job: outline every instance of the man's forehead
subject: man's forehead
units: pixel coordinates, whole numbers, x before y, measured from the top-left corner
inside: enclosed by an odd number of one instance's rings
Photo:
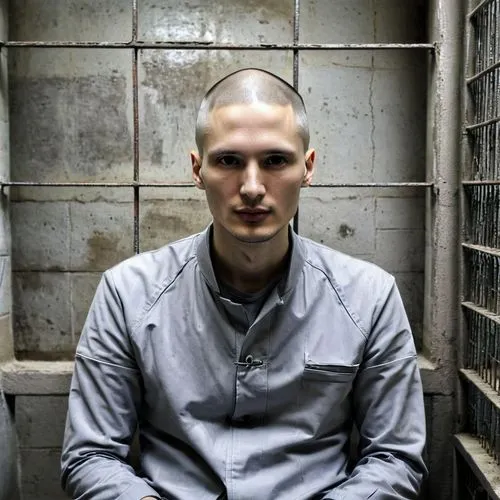
[[[291,106],[270,105],[265,103],[245,104],[223,106],[214,109],[205,133],[205,144],[208,155],[221,151],[232,150],[250,154],[258,152],[276,150],[285,150],[291,153],[299,153],[303,146],[302,141],[295,120],[295,115]]]
[[[208,124],[209,128],[230,128],[267,126],[271,126],[287,128],[296,125],[295,113],[291,104],[284,105],[272,104],[257,101],[249,104],[233,104],[214,107],[209,114]]]

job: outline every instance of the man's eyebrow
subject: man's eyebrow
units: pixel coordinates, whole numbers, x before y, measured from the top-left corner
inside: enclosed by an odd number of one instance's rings
[[[260,156],[269,155],[277,155],[296,156],[296,152],[294,148],[281,147],[273,148],[267,149],[259,153]],[[245,153],[237,150],[230,149],[224,148],[216,149],[207,152],[207,156],[210,158],[218,157],[226,155],[232,155],[245,156]]]
[[[235,151],[237,150],[233,150],[222,148],[220,149],[215,149],[207,152],[207,156],[211,158],[216,157],[227,155],[241,155],[241,152]]]
[[[264,155],[279,155],[294,156],[297,154],[295,150],[291,148],[289,148],[283,147],[285,148],[279,147],[281,148],[274,148],[266,150],[261,153]]]

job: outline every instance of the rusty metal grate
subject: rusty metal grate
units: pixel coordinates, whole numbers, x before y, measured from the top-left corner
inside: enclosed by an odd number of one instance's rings
[[[474,123],[465,127],[473,140],[473,169],[472,178],[476,180],[498,180],[500,176],[500,16],[500,0],[487,0],[479,4],[469,15],[473,34],[474,60],[470,66],[473,68],[474,74],[466,80],[472,97],[473,107]]]
[[[496,321],[493,317],[488,317],[474,310],[468,308],[466,315],[469,330],[467,368],[475,370],[479,376],[495,390],[500,394],[500,322]]]
[[[467,186],[467,191],[468,199],[471,210],[471,215],[469,237],[470,241],[477,245],[494,248],[500,248],[500,185],[480,185],[476,186]]]
[[[466,277],[464,285],[464,305],[466,347],[465,364],[470,372],[467,376],[467,413],[468,431],[477,436],[484,449],[493,457],[496,463],[500,463],[500,408],[498,404],[500,391],[500,65],[500,0],[482,0],[468,14],[469,50],[468,70],[471,76],[466,79],[470,99],[467,111],[469,122],[465,127],[469,146],[469,164],[463,166],[469,174],[463,180],[465,196],[465,220],[467,241],[462,244],[464,251],[463,263]],[[459,469],[458,478],[463,484],[465,493],[458,498],[490,498],[473,475],[464,470],[463,475]]]
[[[480,250],[475,246],[471,246],[465,248],[466,265],[468,265],[469,275],[468,299],[476,305],[486,309],[490,313],[496,315],[500,312],[499,283],[500,283],[500,253],[495,255],[486,251]]]
[[[484,449],[496,460],[497,464],[500,464],[500,410],[478,387],[469,382],[468,393],[468,423],[471,432],[478,437]]]
[[[311,51],[324,50],[425,50],[434,53],[435,45],[430,43],[347,43],[303,44],[299,43],[300,16],[300,0],[293,0],[294,9],[293,20],[293,44],[256,43],[252,44],[242,44],[199,42],[177,42],[166,40],[138,40],[138,0],[131,0],[132,20],[132,36],[130,40],[117,42],[105,41],[100,42],[94,41],[0,41],[0,48],[39,48],[52,49],[56,48],[109,49],[130,49],[132,56],[133,150],[133,182],[21,182],[0,180],[0,192],[9,187],[52,187],[56,188],[73,187],[93,187],[128,188],[133,190],[134,210],[134,251],[139,253],[139,190],[144,187],[162,187],[166,188],[193,187],[192,182],[174,183],[170,182],[154,183],[140,182],[139,135],[139,108],[138,57],[140,49],[191,50],[283,50],[293,52],[293,85],[298,89],[299,75],[299,52],[305,50]],[[355,183],[333,183],[313,184],[314,188],[429,188],[433,186],[432,182],[377,182]],[[298,232],[298,213],[294,219],[294,229]]]
[[[477,478],[472,469],[465,459],[460,454],[456,454],[456,461],[457,492],[456,500],[495,500],[487,492]]]

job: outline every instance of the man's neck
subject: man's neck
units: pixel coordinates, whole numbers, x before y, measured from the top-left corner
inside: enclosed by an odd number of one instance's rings
[[[211,249],[212,261],[217,278],[233,288],[242,292],[250,293],[259,291],[271,282],[278,279],[286,270],[288,262],[289,241],[287,230],[279,233],[271,240],[259,243],[248,243],[235,240],[234,237],[228,238],[224,237],[223,230],[219,231],[214,227]]]

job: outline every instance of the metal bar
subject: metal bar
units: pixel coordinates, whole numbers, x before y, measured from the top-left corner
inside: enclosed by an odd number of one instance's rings
[[[500,325],[500,316],[492,313],[492,312],[485,308],[477,305],[475,303],[468,301],[464,301],[460,304],[465,308],[475,312],[483,317],[488,319],[499,325]]]
[[[297,46],[299,42],[300,30],[300,0],[294,0],[294,8],[293,31],[293,42],[294,46]],[[299,88],[299,50],[294,47],[293,54],[293,85],[298,92]],[[298,234],[299,230],[299,212],[300,208],[297,205],[297,209],[293,219],[293,228],[294,232]]]
[[[415,44],[391,43],[341,44],[274,44],[270,43],[250,44],[237,44],[188,41],[190,42],[146,41],[137,40],[129,42],[63,41],[0,41],[0,47],[15,48],[90,48],[117,49],[159,49],[184,50],[266,50],[274,49],[283,50],[414,50],[412,49],[435,50],[437,44],[425,43]]]
[[[132,0],[132,43],[134,43],[137,41],[138,21],[138,11],[137,0]]]
[[[126,187],[130,188],[139,187],[180,188],[195,187],[192,182],[166,183],[157,183],[133,181],[134,182],[46,182],[24,181],[0,181],[0,187],[85,187],[83,188],[92,187]],[[313,184],[308,188],[403,188],[409,187],[426,188],[434,186],[434,182],[373,182],[371,183],[321,183]]]
[[[462,181],[462,185],[467,186],[482,186],[495,185],[499,185],[500,183],[500,179],[493,179],[489,180],[466,180]]]
[[[140,249],[139,219],[140,205],[140,187],[138,184],[140,179],[139,168],[139,154],[140,150],[139,137],[139,112],[138,89],[138,50],[134,47],[132,55],[132,67],[133,99],[133,159],[134,167],[133,178],[135,184],[133,188],[134,207],[133,224],[134,237],[133,242],[135,253],[139,253]],[[137,0],[133,0],[133,13],[132,15],[133,23],[132,35],[134,42],[137,35]]]
[[[491,387],[479,376],[475,370],[463,369],[458,370],[462,376],[467,380],[472,383],[475,387],[481,391],[482,393],[497,410],[500,410],[500,395]]]
[[[497,116],[497,117],[484,121],[483,122],[471,125],[465,127],[465,130],[468,132],[489,126],[490,125],[500,122],[500,116]]]
[[[500,500],[500,482],[498,474],[498,465],[491,460],[487,453],[481,445],[480,440],[475,436],[469,434],[461,433],[452,437],[455,450],[464,461],[470,469],[469,473],[472,479],[480,484],[480,487],[476,488],[469,492],[469,496],[465,497],[463,489],[457,491],[461,492],[455,498],[485,499],[484,495],[487,494],[489,500]],[[463,481],[464,472],[462,469],[457,476],[457,481]]]
[[[500,61],[496,62],[485,69],[474,75],[466,79],[467,86],[468,85],[470,85],[479,79],[494,71],[495,69],[500,68]]]
[[[468,17],[471,18],[475,16],[478,12],[489,4],[493,2],[495,0],[483,0],[471,11],[468,13]]]
[[[45,182],[23,181],[0,181],[0,185],[2,188],[7,187],[81,187],[85,188],[100,187],[120,188],[147,187],[156,187],[179,188],[194,187],[193,182],[167,183],[155,183],[133,182]]]
[[[316,183],[309,186],[312,188],[358,188],[356,187],[365,188],[401,188],[410,187],[429,188],[434,186],[434,182],[368,182],[364,183]]]
[[[491,255],[498,257],[500,257],[500,249],[481,245],[467,243],[463,242],[462,247],[475,251],[476,251]]]

